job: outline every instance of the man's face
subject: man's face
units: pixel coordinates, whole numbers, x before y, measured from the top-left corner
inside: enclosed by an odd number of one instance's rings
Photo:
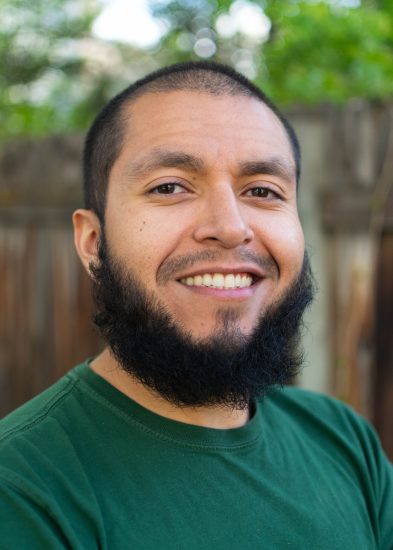
[[[144,288],[165,307],[175,323],[195,340],[206,339],[230,318],[238,331],[248,336],[256,325],[262,311],[279,300],[300,272],[304,255],[304,243],[296,205],[295,163],[288,139],[281,122],[263,103],[255,99],[241,96],[220,96],[188,91],[175,91],[158,94],[147,94],[137,99],[126,111],[130,116],[122,150],[110,174],[105,215],[105,229],[107,242],[111,255],[122,268],[136,275]]]

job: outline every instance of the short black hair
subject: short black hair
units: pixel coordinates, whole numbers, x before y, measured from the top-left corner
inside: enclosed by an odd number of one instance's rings
[[[282,123],[289,139],[293,154],[296,168],[296,181],[300,176],[300,146],[295,132],[290,123],[271,100],[261,90],[245,77],[228,66],[214,62],[199,61],[184,63],[179,63],[153,72],[129,86],[108,102],[97,116],[88,132],[85,143],[83,164],[84,172],[84,192],[85,208],[90,209],[96,213],[102,224],[104,220],[107,187],[110,172],[122,148],[126,126],[125,107],[142,95],[149,93],[156,93],[175,90],[191,90],[209,93],[217,96],[224,95],[234,96],[239,95],[254,97],[266,104]]]

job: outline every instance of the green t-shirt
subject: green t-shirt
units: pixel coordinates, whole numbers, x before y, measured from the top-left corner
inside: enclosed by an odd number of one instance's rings
[[[384,455],[373,431],[368,424],[345,406],[332,399],[294,388],[276,391],[255,406],[253,417],[244,427],[226,430],[202,428],[166,419],[141,407],[99,377],[84,363],[73,370],[51,388],[1,421],[0,472],[0,548],[7,550],[50,550],[60,548],[118,550],[246,550],[267,549],[332,550],[393,549],[393,468]]]

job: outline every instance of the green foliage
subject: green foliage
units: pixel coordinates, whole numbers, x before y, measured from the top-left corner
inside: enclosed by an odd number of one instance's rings
[[[192,49],[200,33],[203,32],[215,41],[216,53],[210,58],[228,63],[242,70],[281,104],[333,102],[340,103],[356,97],[379,101],[393,96],[393,4],[392,0],[366,1],[354,7],[345,7],[346,2],[322,0],[253,0],[249,2],[262,8],[271,21],[272,27],[267,40],[257,42],[240,33],[226,38],[217,34],[217,18],[229,12],[235,2],[206,0],[151,1],[155,15],[167,19],[171,25],[168,34],[163,38],[162,47],[170,61],[198,57]],[[180,37],[187,31],[190,51],[184,51]],[[249,67],[244,69],[243,59],[249,59]]]
[[[262,53],[264,60],[265,68],[258,76],[257,83],[265,84],[268,91],[282,102],[291,103],[295,101],[306,103],[327,102],[342,102],[354,97],[367,98],[371,100],[389,98],[393,92],[393,17],[374,7],[361,7],[350,9],[334,8],[322,2],[311,4],[303,1],[297,3],[296,10],[288,2],[285,10],[282,3],[273,2],[266,8],[266,12],[273,21],[273,32]]]
[[[167,30],[157,47],[142,50],[123,44],[105,43],[92,36],[92,25],[101,8],[97,0],[0,0],[1,27],[0,32],[0,139],[27,134],[45,134],[85,129],[96,112],[110,97],[130,81],[157,67],[174,62],[201,58],[215,59],[233,66],[251,78],[281,104],[333,102],[340,103],[355,97],[377,100],[391,99],[393,93],[393,2],[389,0],[364,0],[353,7],[344,7],[350,0],[210,0],[149,0],[153,16],[166,20]],[[257,37],[241,26],[228,33],[219,26],[225,18],[235,20],[238,9],[251,4],[261,16],[266,15],[271,23],[271,31]]]
[[[53,0],[1,0],[0,5],[2,24],[0,32],[0,55],[2,70],[0,74],[0,138],[7,138],[23,134],[44,134],[77,129],[98,106],[93,102],[86,103],[87,96],[97,97],[97,90],[91,88],[88,76],[89,70],[87,61],[83,54],[84,41],[88,40],[91,33],[91,26],[98,12],[97,6],[90,0],[75,1]],[[84,121],[78,116],[82,102],[84,107]]]

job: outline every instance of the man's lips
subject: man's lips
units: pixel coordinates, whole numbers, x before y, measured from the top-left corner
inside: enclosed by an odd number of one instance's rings
[[[176,280],[179,284],[182,279],[186,280],[190,277],[219,274],[226,275],[247,275],[252,278],[252,284],[266,278],[276,280],[279,275],[278,265],[272,257],[268,255],[261,255],[249,250],[240,250],[233,254],[233,258],[228,256],[224,259],[223,252],[211,250],[205,250],[184,255],[166,258],[166,259],[159,268],[157,275],[157,280],[159,284],[164,284]]]

